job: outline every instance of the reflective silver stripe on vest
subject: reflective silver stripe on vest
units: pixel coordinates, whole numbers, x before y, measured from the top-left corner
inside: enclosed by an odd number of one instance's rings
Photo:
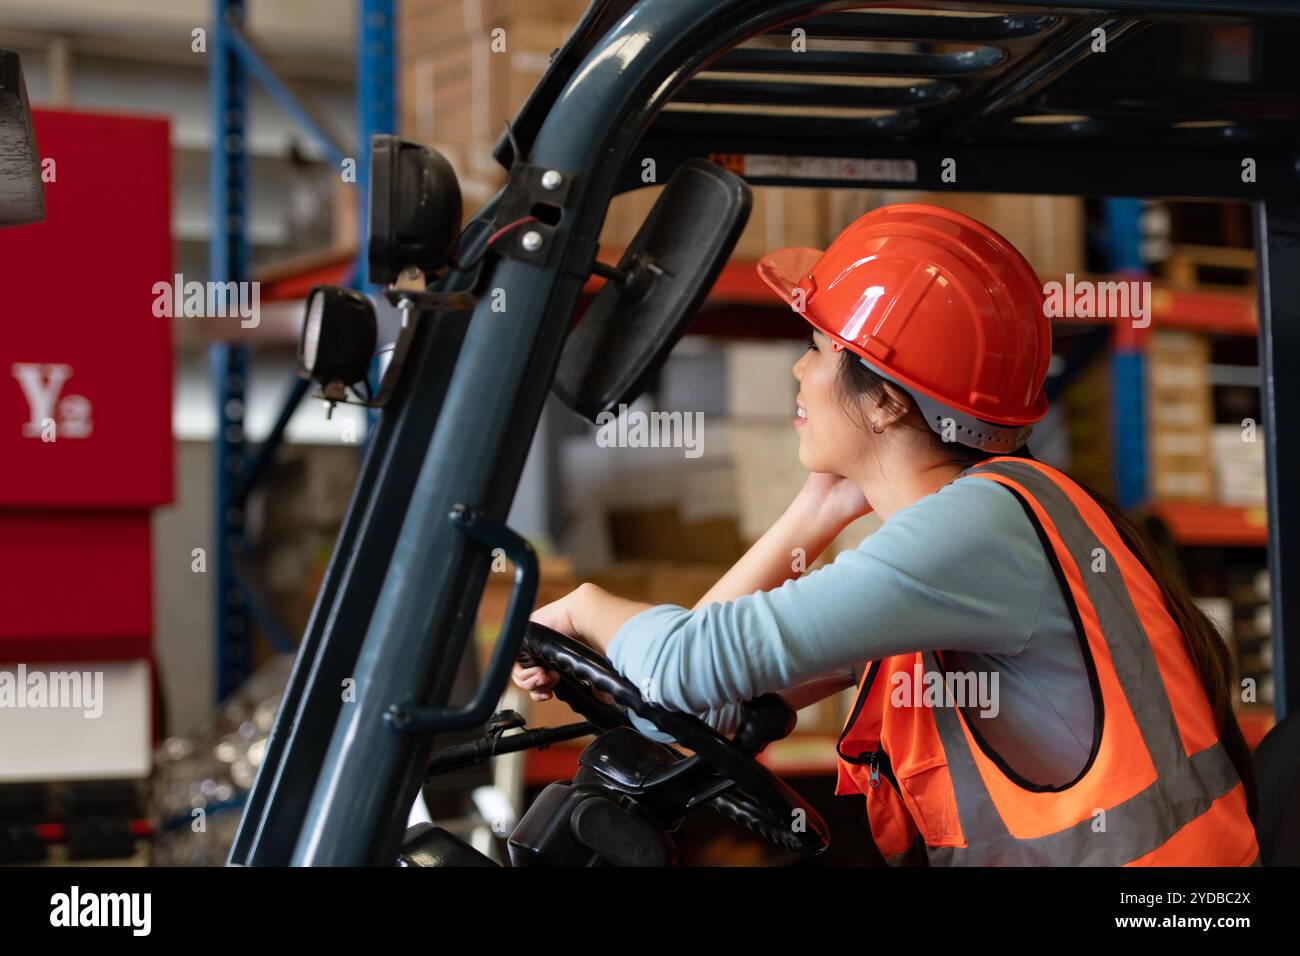
[[[1159,777],[1149,787],[1105,812],[1104,818],[1090,817],[1066,829],[1037,838],[1018,839],[1010,835],[982,781],[955,708],[938,707],[933,710],[957,800],[957,810],[968,847],[929,847],[929,859],[934,865],[1122,865],[1160,846],[1240,781],[1230,759],[1219,741],[1189,758],[1184,755],[1178,728],[1147,634],[1132,602],[1119,569],[1108,552],[1105,572],[1091,571],[1095,549],[1105,549],[1064,491],[1030,464],[998,462],[971,468],[965,474],[998,473],[1022,485],[1044,509],[1077,566],[1111,656],[1119,684]],[[923,653],[926,670],[941,671],[936,655]]]

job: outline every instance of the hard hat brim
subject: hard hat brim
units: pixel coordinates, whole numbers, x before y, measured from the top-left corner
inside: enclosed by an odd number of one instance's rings
[[[769,252],[760,258],[757,267],[760,278],[779,296],[793,308],[795,291],[798,287],[800,282],[811,270],[823,254],[823,250],[804,247],[792,247]],[[807,318],[805,310],[795,309],[795,311]]]

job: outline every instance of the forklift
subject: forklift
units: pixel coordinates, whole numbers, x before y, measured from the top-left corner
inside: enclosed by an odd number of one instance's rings
[[[673,834],[688,813],[705,806],[801,858],[826,849],[830,831],[812,806],[757,759],[764,746],[791,731],[795,715],[776,694],[753,700],[730,740],[698,719],[651,704],[596,651],[530,622],[540,574],[534,549],[504,523],[548,392],[588,420],[637,398],[683,334],[727,260],[749,215],[752,186],[902,189],[1249,201],[1254,212],[1277,725],[1258,749],[1263,861],[1293,860],[1300,805],[1295,791],[1300,709],[1300,587],[1300,462],[1300,453],[1280,434],[1300,405],[1300,338],[1300,81],[1292,55],[1300,38],[1300,5],[1287,0],[1152,0],[825,2],[795,0],[594,0],[492,152],[509,178],[462,229],[461,194],[449,162],[434,150],[385,135],[371,140],[368,277],[400,312],[403,325],[382,381],[373,393],[365,384],[377,337],[371,300],[342,288],[318,287],[309,294],[298,362],[323,399],[380,409],[361,471],[228,861],[234,866],[496,865],[441,826],[406,827],[408,811],[429,774],[592,733],[573,779],[547,785],[508,838],[512,866],[673,865]],[[467,704],[449,705],[490,566],[504,555],[515,580],[496,647]],[[516,712],[496,710],[519,655],[561,673],[557,694],[584,719],[566,728],[529,728]],[[598,237],[612,197],[655,182],[667,185],[616,266],[598,261]],[[1249,76],[1226,78],[1176,55],[1224,24],[1242,27],[1250,39]],[[650,740],[632,727],[629,713],[648,721],[687,751]],[[439,735],[476,730],[480,739],[437,751]],[[606,280],[578,316],[591,276]]]

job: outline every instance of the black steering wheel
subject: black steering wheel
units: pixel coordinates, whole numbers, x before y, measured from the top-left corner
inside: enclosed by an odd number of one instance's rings
[[[598,699],[594,692],[606,693],[618,705],[647,720],[688,749],[717,776],[713,786],[718,792],[703,802],[772,843],[803,855],[816,855],[829,846],[829,831],[819,814],[801,796],[759,762],[736,741],[729,740],[693,714],[673,711],[645,700],[630,681],[615,671],[607,659],[585,644],[534,622],[527,629],[521,646],[529,664],[539,664],[561,675],[554,693],[602,732],[631,724],[623,711]],[[767,701],[776,702],[788,712],[788,705],[769,695],[744,705],[751,727],[768,720]],[[778,735],[783,736],[793,727],[790,721]]]

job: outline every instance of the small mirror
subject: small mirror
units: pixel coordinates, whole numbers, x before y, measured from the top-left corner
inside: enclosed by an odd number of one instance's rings
[[[457,251],[462,215],[462,200],[458,182],[450,162],[436,150],[389,135],[376,135],[371,137],[368,231],[368,278],[371,283],[390,286],[406,268],[416,267],[428,278],[452,261]]]
[[[704,159],[690,159],[677,169],[617,267],[621,278],[608,280],[566,340],[552,390],[570,407],[593,422],[599,414],[635,400],[678,341],[727,260],[744,227],[751,209],[751,189],[743,179]]]

